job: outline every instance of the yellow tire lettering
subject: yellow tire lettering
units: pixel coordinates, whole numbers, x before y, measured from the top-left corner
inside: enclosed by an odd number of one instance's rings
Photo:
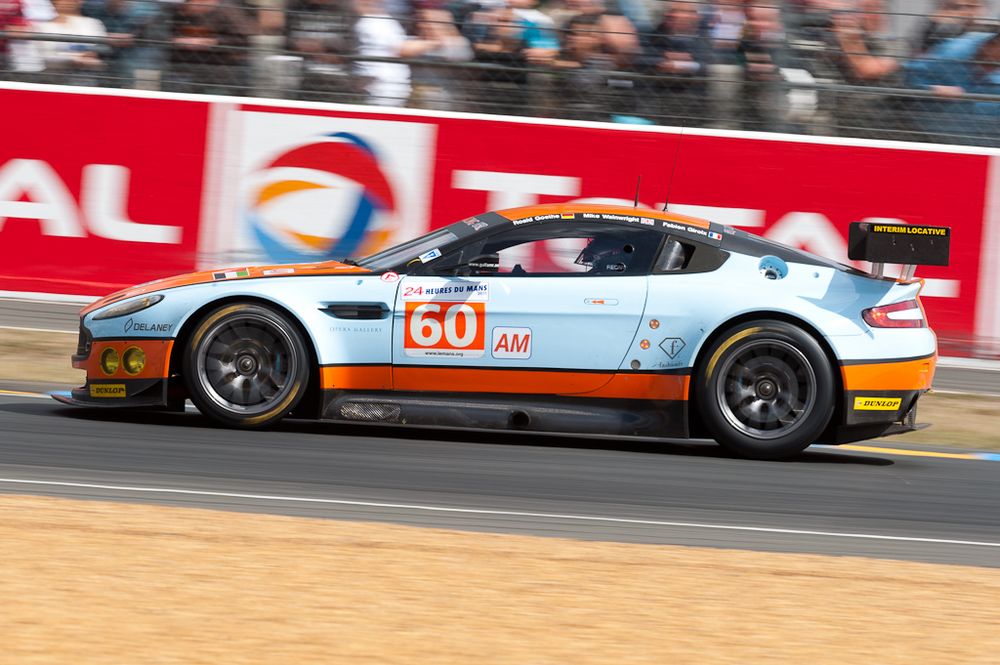
[[[764,329],[760,327],[751,327],[737,333],[732,336],[715,351],[710,359],[706,369],[706,379],[711,379],[715,368],[719,360],[725,351],[737,342],[753,334],[763,331]]]

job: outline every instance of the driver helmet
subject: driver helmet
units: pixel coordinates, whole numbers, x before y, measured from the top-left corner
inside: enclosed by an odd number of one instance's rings
[[[575,264],[585,266],[594,271],[623,271],[628,264],[630,255],[634,252],[634,247],[624,239],[609,237],[595,237],[586,245],[575,260]]]

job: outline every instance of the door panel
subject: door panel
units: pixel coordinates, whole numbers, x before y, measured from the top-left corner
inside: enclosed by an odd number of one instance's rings
[[[321,289],[310,291],[310,305],[319,300],[320,306],[302,307],[307,313],[309,326],[315,337],[320,368],[320,381],[322,389],[351,390],[391,390],[391,372],[393,319],[392,314],[398,283],[382,280],[377,276],[364,275],[356,277],[326,277]],[[285,288],[302,288],[296,280],[285,280]]]
[[[465,278],[408,276],[401,281],[394,310],[393,359],[393,388],[405,391],[514,392],[554,394],[582,394],[600,389],[622,365],[641,321],[646,295],[646,276],[572,276],[540,277],[507,275]]]

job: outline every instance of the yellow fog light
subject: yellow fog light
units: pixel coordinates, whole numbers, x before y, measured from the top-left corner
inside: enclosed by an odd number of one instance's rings
[[[133,375],[139,374],[144,368],[146,360],[146,354],[138,347],[133,346],[126,349],[122,357],[122,362],[124,369],[128,374]]]
[[[100,366],[104,373],[110,376],[116,372],[119,366],[119,357],[115,349],[108,347],[101,353],[100,360]]]

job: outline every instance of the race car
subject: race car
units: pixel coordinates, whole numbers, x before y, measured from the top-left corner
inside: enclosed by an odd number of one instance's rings
[[[723,225],[673,213],[593,204],[554,204],[479,214],[365,258],[297,265],[236,267],[163,279],[114,293],[83,309],[74,367],[87,371],[85,386],[52,396],[64,403],[84,406],[182,409],[187,398],[208,418],[232,428],[263,428],[289,416],[344,422],[660,438],[711,438],[738,455],[762,459],[788,458],[814,443],[836,444],[914,430],[918,398],[931,387],[936,361],[936,338],[926,322],[911,264],[899,280],[882,276],[881,262],[947,264],[949,228],[877,224],[851,225],[851,257],[876,263],[868,273]]]

